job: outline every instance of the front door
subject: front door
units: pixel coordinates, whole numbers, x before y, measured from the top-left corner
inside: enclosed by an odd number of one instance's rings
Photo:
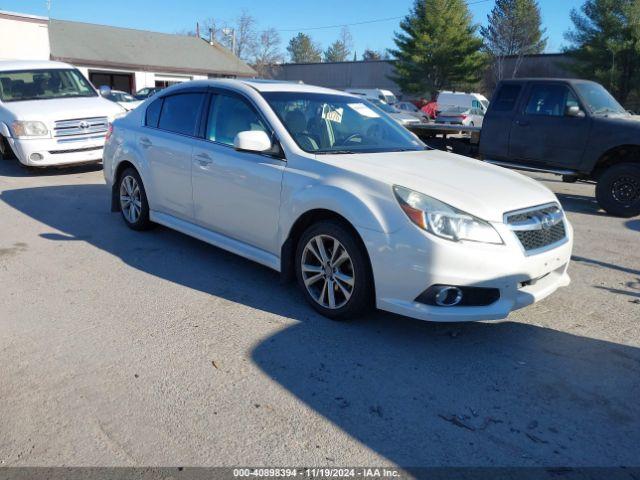
[[[546,82],[531,83],[524,107],[514,118],[510,138],[510,156],[513,160],[555,167],[575,168],[580,162],[586,145],[591,122],[587,116],[567,116],[568,107],[577,106],[582,108],[577,97],[568,85],[562,83]]]
[[[205,138],[199,141],[193,151],[192,179],[195,216],[196,222],[201,226],[274,254],[280,254],[277,240],[281,186],[285,163],[283,159],[261,154],[237,151],[233,147],[234,138],[240,131],[261,130],[271,134],[271,129],[248,101],[235,93],[227,92],[212,94],[205,131]]]

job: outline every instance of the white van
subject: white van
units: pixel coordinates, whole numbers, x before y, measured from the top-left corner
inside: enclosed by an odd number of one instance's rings
[[[373,99],[380,100],[388,104],[392,105],[396,103],[397,99],[394,94],[390,90],[380,89],[346,89],[345,91],[352,94],[362,96],[369,100]]]
[[[43,167],[96,162],[101,161],[105,139],[110,123],[127,113],[121,106],[102,97],[91,84],[75,67],[63,63],[47,61],[0,61],[0,158],[11,158],[15,156],[25,166]]]
[[[477,93],[443,91],[439,93],[437,101],[438,116],[436,118],[436,123],[447,123],[481,127],[483,122],[483,119],[489,105],[488,99],[481,94]]]

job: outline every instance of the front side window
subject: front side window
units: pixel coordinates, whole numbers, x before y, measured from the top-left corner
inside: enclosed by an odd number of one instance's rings
[[[208,116],[206,136],[208,140],[231,146],[233,146],[236,135],[241,132],[253,130],[269,132],[264,123],[254,109],[245,101],[238,97],[222,94],[214,96]]]
[[[425,145],[409,132],[371,103],[352,96],[348,96],[306,92],[266,92],[262,94],[300,148],[310,153],[324,154],[333,153],[367,153],[412,150],[425,150]],[[393,107],[380,103],[395,111]]]
[[[47,69],[41,70],[0,71],[0,99],[4,102],[12,102],[34,100],[43,100],[63,98],[90,97],[98,96],[96,91],[80,72],[74,69]]]
[[[196,133],[196,127],[200,113],[200,108],[205,96],[203,93],[183,93],[165,97],[162,108],[158,125],[158,128],[180,134],[194,136]]]
[[[526,115],[554,116],[559,117],[564,116],[568,107],[579,105],[576,97],[570,89],[566,85],[550,84],[539,84],[533,86],[525,111]]]

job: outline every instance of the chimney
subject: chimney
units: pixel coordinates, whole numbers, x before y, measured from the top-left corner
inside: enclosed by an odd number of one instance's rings
[[[200,31],[199,22],[197,22],[196,25],[196,37],[200,38]]]
[[[214,32],[213,28],[209,28],[209,41],[210,45],[214,46]]]

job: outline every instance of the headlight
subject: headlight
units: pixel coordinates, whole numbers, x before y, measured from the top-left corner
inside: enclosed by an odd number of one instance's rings
[[[401,207],[410,220],[419,227],[433,234],[451,241],[470,241],[497,244],[503,244],[502,239],[496,230],[489,223],[431,197],[400,186],[394,186],[393,189],[396,197]]]
[[[12,129],[14,136],[19,138],[26,137],[41,137],[49,134],[48,130],[45,124],[39,121],[15,121],[12,125]]]

